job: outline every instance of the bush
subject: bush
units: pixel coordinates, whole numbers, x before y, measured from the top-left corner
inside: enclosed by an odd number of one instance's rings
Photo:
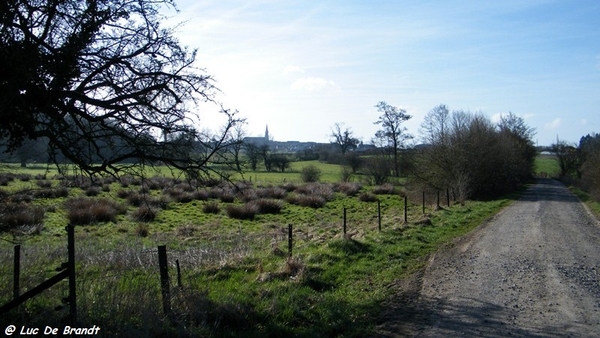
[[[8,203],[0,206],[0,230],[4,231],[18,226],[42,224],[45,214],[45,209],[40,206],[33,206],[29,204],[21,203]]]
[[[253,220],[259,209],[254,205],[248,203],[243,205],[231,205],[227,206],[226,211],[229,217],[231,218],[243,220]]]
[[[33,196],[36,198],[54,198],[67,197],[69,193],[68,189],[64,187],[60,187],[60,188],[49,189],[45,189],[37,190],[33,192]]]
[[[381,194],[385,194],[392,195],[397,193],[397,189],[391,184],[387,183],[378,186],[373,189],[373,193],[381,195]]]
[[[345,183],[340,183],[334,186],[334,190],[343,193],[348,196],[354,196],[359,192],[362,187],[360,184],[356,183],[343,182]]]
[[[285,199],[290,203],[296,205],[315,208],[319,208],[324,206],[326,204],[327,200],[321,196],[317,195],[295,194],[291,194]]]
[[[295,192],[300,194],[309,195],[317,195],[321,197],[327,201],[332,200],[334,196],[334,192],[332,186],[328,184],[309,183],[301,186],[297,188]]]
[[[87,196],[91,197],[99,195],[101,191],[101,188],[97,186],[91,186],[87,188],[85,192],[86,196]]]
[[[230,203],[234,202],[235,198],[235,196],[232,192],[228,191],[223,191],[220,196],[220,200],[225,203]]]
[[[137,226],[135,231],[138,236],[141,237],[147,237],[149,234],[149,227],[147,224],[143,223],[139,223]]]
[[[360,201],[367,202],[375,202],[377,201],[377,197],[375,194],[367,192],[363,193],[361,193],[358,198],[359,198]]]
[[[209,214],[209,213],[213,214],[217,214],[220,212],[220,208],[218,203],[215,201],[211,201],[203,204],[203,212]]]
[[[256,190],[257,195],[262,198],[280,199],[284,198],[287,192],[285,189],[278,187],[263,187],[265,188],[260,188]]]
[[[36,183],[36,185],[42,188],[50,188],[52,186],[52,182],[48,180],[37,180]]]
[[[273,199],[268,199],[262,198],[264,199],[260,199],[250,202],[250,203],[256,207],[258,213],[263,214],[277,214],[282,210],[283,204],[281,200]]]
[[[303,167],[300,174],[303,182],[318,182],[321,176],[321,170],[314,165],[311,165],[313,164]]]
[[[146,205],[144,205],[135,210],[131,215],[132,219],[135,221],[148,223],[154,221],[157,215],[157,211],[150,207]]]
[[[80,197],[67,200],[64,205],[67,210],[69,222],[74,225],[82,225],[93,224],[99,222],[116,222],[117,215],[125,212],[125,209],[117,203],[111,200],[104,198],[91,198]]]

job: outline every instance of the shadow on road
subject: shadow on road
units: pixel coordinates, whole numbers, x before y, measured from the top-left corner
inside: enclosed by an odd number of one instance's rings
[[[527,201],[552,201],[567,202],[580,203],[579,199],[574,195],[560,182],[556,180],[548,178],[538,178],[535,185],[532,186],[521,194],[520,200]]]
[[[523,337],[554,338],[565,336],[565,327],[538,327],[532,326],[528,328],[518,327],[513,324],[519,309],[510,308],[480,301],[475,299],[465,298],[442,301],[419,296],[408,302],[396,302],[397,308],[387,308],[384,315],[380,318],[380,324],[377,331],[377,337],[455,337],[459,336],[470,337]]]

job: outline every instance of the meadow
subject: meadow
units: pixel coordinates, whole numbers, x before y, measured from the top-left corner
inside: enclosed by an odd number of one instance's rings
[[[202,185],[180,179],[163,171],[145,181],[133,178],[109,179],[93,182],[73,177],[60,179],[44,168],[12,169],[2,174],[2,196],[27,209],[27,216],[42,214],[40,224],[19,226],[16,231],[4,231],[0,243],[0,304],[6,303],[12,295],[12,275],[13,245],[18,242],[22,247],[21,290],[26,290],[55,274],[54,269],[66,260],[66,224],[75,222],[78,310],[80,326],[98,325],[105,336],[306,336],[364,336],[372,333],[383,303],[393,294],[395,281],[423,266],[425,256],[471,230],[510,202],[509,198],[489,202],[469,201],[463,206],[442,199],[441,207],[437,208],[435,195],[427,194],[426,211],[422,210],[421,193],[400,185],[368,186],[358,175],[353,182],[340,182],[340,167],[313,162],[297,162],[285,173],[250,172],[235,186],[218,182]],[[63,325],[67,309],[54,310],[68,291],[62,282],[2,317],[2,324]],[[167,246],[173,299],[171,315],[165,316],[162,308],[157,257],[157,245]],[[298,172],[308,164],[317,165],[323,173],[320,183],[302,183]],[[288,255],[288,225],[293,228],[293,253]],[[408,196],[408,222],[404,224],[404,196]],[[343,233],[344,208],[346,212],[347,233]],[[181,275],[177,279],[176,268],[179,264]],[[381,222],[378,216],[378,202],[381,207]]]

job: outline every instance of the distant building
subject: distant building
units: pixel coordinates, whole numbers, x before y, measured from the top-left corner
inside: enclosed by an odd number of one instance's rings
[[[281,142],[277,141],[273,141],[269,133],[268,124],[265,129],[265,133],[264,136],[250,137],[245,137],[243,140],[244,143],[257,145],[258,146],[268,145],[272,151],[290,153],[302,151],[309,149],[314,149],[319,146],[330,146],[330,143],[305,142],[295,141],[285,141]]]
[[[267,124],[265,131],[265,133],[263,137],[257,136],[259,137],[245,137],[243,140],[244,143],[257,145],[258,146],[266,145],[270,145],[271,141],[269,138],[269,133],[268,126]]]

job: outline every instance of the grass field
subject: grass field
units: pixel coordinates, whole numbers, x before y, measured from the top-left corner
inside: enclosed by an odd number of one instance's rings
[[[0,242],[0,305],[9,300],[12,293],[12,266],[13,242],[22,243],[21,290],[29,289],[55,273],[53,269],[66,260],[66,235],[64,228],[70,217],[65,201],[94,192],[93,201],[105,198],[125,208],[113,221],[76,226],[77,291],[80,326],[99,325],[106,336],[242,336],[253,337],[276,336],[365,336],[371,334],[382,302],[394,292],[389,287],[394,281],[422,266],[424,257],[458,236],[468,232],[509,203],[509,199],[486,202],[468,202],[465,206],[455,205],[436,210],[430,195],[425,216],[416,194],[395,188],[378,189],[388,194],[373,194],[374,188],[356,183],[306,185],[299,183],[299,173],[270,173],[256,172],[251,186],[241,194],[232,194],[228,187],[199,187],[202,193],[187,191],[177,183],[172,186],[145,188],[141,182],[106,182],[95,190],[90,186],[70,187],[67,196],[47,197],[48,189],[59,189],[61,181],[19,175],[2,187],[3,191],[31,196],[31,205],[44,209],[43,229],[37,228],[38,233],[21,237],[5,231]],[[52,311],[66,295],[66,285],[60,283],[0,320],[1,324],[40,326],[61,324],[66,310]],[[162,312],[156,245],[167,245],[173,297],[172,316],[167,319]],[[280,198],[269,197],[280,210],[272,213],[258,213],[251,219],[234,219],[229,214],[229,209],[256,203],[267,193]],[[135,206],[132,196],[144,190],[149,202],[168,199],[149,222],[135,221],[135,215],[143,206]],[[325,182],[339,182],[339,167],[313,162],[293,164],[291,171],[299,171],[305,164],[319,165]],[[317,208],[297,204],[301,197],[321,198],[326,201]],[[287,225],[293,226],[293,258],[287,256]],[[409,194],[409,222],[404,225],[404,192]],[[178,287],[174,260],[180,263],[182,287]],[[382,232],[378,230],[377,204],[372,197],[380,201]],[[344,209],[346,210],[347,236],[342,229]],[[216,213],[203,212],[206,205],[218,208]],[[185,200],[186,192],[196,197]],[[29,168],[31,175],[40,168]]]
[[[536,175],[541,176],[552,177],[557,177],[560,172],[558,161],[556,156],[550,155],[538,155],[535,159],[535,170]]]

